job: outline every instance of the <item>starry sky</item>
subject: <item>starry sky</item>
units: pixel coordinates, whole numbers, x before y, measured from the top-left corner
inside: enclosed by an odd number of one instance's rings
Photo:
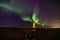
[[[25,13],[20,14],[20,15],[16,13],[18,12],[8,11],[7,9],[7,11],[3,8],[0,7],[0,25],[4,25],[8,26],[6,25],[13,26],[24,26],[22,25],[26,26],[31,26],[33,24],[29,22],[25,22],[20,19],[20,17],[24,16],[28,16],[31,17],[33,10],[35,4],[37,4],[37,5],[39,9],[39,16],[38,17],[42,19],[43,22],[46,22],[47,26],[48,29],[50,26],[52,26],[52,23],[52,22],[57,24],[60,23],[60,17],[59,19],[60,15],[60,7],[59,3],[60,5],[59,1],[49,0],[50,1],[46,0],[0,0],[0,2],[4,2],[12,6],[19,7],[24,7],[25,11]],[[27,24],[28,25],[26,25],[26,24]],[[50,25],[50,24],[51,24],[51,25]],[[48,26],[49,26],[49,27],[48,27]]]

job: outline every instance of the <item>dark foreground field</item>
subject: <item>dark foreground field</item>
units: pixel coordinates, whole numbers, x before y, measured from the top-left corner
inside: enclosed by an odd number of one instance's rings
[[[31,39],[42,40],[60,40],[58,39],[60,35],[60,29],[38,29],[37,27],[36,31],[32,31],[32,29],[30,28],[26,29],[18,28],[0,28],[0,40],[24,40],[28,39],[33,40]]]

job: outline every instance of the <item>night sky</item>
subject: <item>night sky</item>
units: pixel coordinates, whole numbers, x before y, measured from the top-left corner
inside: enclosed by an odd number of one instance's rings
[[[26,26],[24,27],[31,26],[33,24],[29,22],[27,22],[21,21],[23,20],[19,17],[24,16],[29,16],[29,18],[32,14],[33,10],[35,4],[37,4],[38,7],[40,11],[39,12],[39,16],[42,20],[44,22],[45,21],[47,25],[47,29],[48,28],[51,26],[52,28],[52,24],[56,23],[56,24],[60,24],[60,17],[59,19],[60,15],[60,5],[59,1],[55,0],[57,1],[51,0],[47,1],[49,0],[32,0],[26,1],[28,0],[22,1],[24,0],[19,0],[15,1],[14,5],[13,2],[11,4],[11,0],[0,0],[1,2],[5,2],[9,4],[10,5],[20,7],[24,7],[26,9],[25,14],[23,12],[20,16],[17,12],[9,11],[7,11],[1,7],[0,8],[0,25],[4,25],[8,26],[6,25],[11,26],[24,26],[22,27]],[[59,25],[59,26],[60,26],[60,25]]]

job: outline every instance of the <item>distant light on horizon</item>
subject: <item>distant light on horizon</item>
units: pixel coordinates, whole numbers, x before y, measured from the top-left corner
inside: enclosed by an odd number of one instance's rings
[[[48,25],[51,27],[48,28],[60,28],[60,21],[58,19],[57,21],[52,22]]]

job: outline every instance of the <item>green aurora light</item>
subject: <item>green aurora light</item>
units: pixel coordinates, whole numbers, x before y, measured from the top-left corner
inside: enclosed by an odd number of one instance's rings
[[[22,17],[22,20],[30,22],[34,22],[35,24],[42,25],[44,28],[45,24],[46,23],[42,23],[41,20],[38,19],[35,12],[34,14],[33,12],[32,18],[30,18],[27,16]],[[5,3],[0,3],[0,7],[6,8],[7,9],[11,11],[15,11],[19,13],[23,13],[23,11],[24,13],[23,8],[19,8],[13,7]]]

